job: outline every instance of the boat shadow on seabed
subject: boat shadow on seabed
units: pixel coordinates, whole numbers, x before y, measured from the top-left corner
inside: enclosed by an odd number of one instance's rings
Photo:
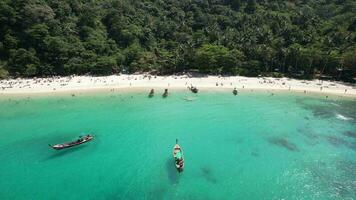
[[[166,167],[168,178],[170,182],[171,185],[174,185],[179,183],[179,175],[180,175],[176,168],[174,166],[174,160],[172,158],[168,158],[170,159],[167,159],[166,163]]]

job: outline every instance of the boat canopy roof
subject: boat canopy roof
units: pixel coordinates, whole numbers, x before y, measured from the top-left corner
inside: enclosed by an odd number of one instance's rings
[[[180,159],[178,160],[182,159],[182,153],[180,151],[176,153],[176,159]]]

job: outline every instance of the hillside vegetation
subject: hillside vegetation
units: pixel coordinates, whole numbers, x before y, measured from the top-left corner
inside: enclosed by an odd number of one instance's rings
[[[260,75],[271,76],[290,76],[304,78],[313,78],[319,75],[329,75],[336,79],[351,80],[356,74],[356,1],[352,0],[223,0],[1,0],[0,5],[0,77],[25,77],[80,74],[105,75],[122,72],[128,73],[143,72],[162,74],[171,74],[193,70],[208,74],[220,74],[254,76]]]

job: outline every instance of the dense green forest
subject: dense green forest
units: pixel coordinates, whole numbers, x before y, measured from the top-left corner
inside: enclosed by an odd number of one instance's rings
[[[336,79],[351,80],[356,74],[356,1],[351,0],[171,0],[0,0],[0,77],[27,77],[78,74],[104,75],[123,72],[123,73],[146,72],[161,74],[170,74],[190,71],[198,71],[205,74],[217,74],[255,76],[284,76],[306,78],[312,78],[322,75],[328,75]]]

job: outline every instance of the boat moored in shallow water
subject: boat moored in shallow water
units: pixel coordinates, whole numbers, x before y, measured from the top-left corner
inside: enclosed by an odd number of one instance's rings
[[[184,164],[183,151],[179,144],[178,143],[178,139],[176,139],[176,143],[173,149],[173,155],[176,168],[179,171],[177,172],[182,172],[184,168]]]
[[[148,97],[150,97],[150,98],[154,96],[154,89],[151,89],[150,93],[149,93]]]
[[[168,96],[168,89],[165,89],[164,93],[163,93],[162,97],[165,98]]]
[[[89,135],[85,135],[87,136],[80,136],[76,141],[65,143],[52,145],[48,145],[51,146],[53,149],[58,150],[59,150],[72,147],[83,144],[84,143],[91,141],[93,138],[93,136]]]
[[[235,96],[236,94],[237,96],[238,92],[236,88],[234,88],[233,93]]]
[[[191,92],[196,93],[198,93],[198,88],[193,86],[189,87],[188,85],[188,88]]]

